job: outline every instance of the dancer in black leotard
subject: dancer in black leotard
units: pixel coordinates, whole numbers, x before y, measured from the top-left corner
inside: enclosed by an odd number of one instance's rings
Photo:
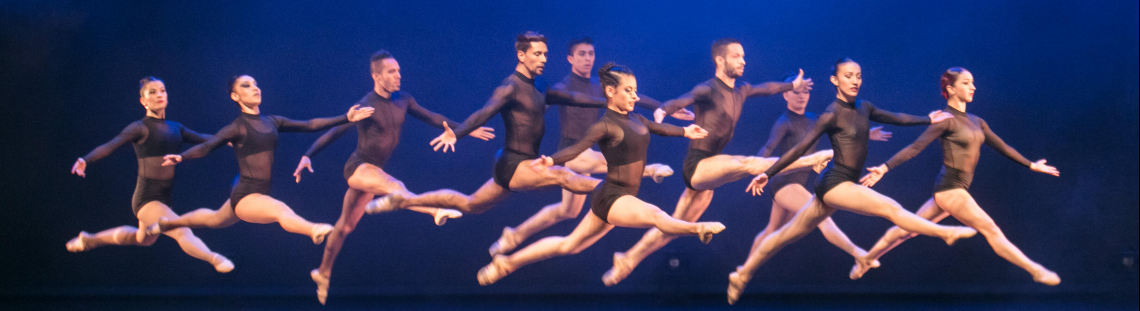
[[[163,81],[153,77],[146,77],[140,81],[140,102],[146,110],[146,117],[130,124],[110,142],[100,146],[76,161],[72,168],[71,173],[84,177],[87,163],[97,161],[107,156],[126,143],[132,143],[138,160],[138,177],[131,208],[139,221],[139,228],[145,228],[156,222],[163,216],[173,218],[178,217],[169,207],[174,178],[174,168],[161,166],[165,154],[180,152],[182,143],[199,143],[207,140],[211,136],[200,134],[173,121],[166,120],[167,94]],[[106,245],[128,245],[151,246],[156,240],[158,235],[148,235],[132,226],[123,226],[98,232],[93,236],[84,231],[65,245],[70,252],[82,252]],[[233,263],[221,255],[213,252],[189,229],[184,228],[165,232],[167,236],[173,237],[187,254],[212,264],[218,272],[226,273],[234,268]]]
[[[255,80],[246,74],[235,78],[231,83],[231,99],[239,104],[242,114],[229,125],[220,130],[214,137],[179,154],[166,154],[164,165],[173,166],[185,159],[201,158],[226,143],[233,143],[240,171],[240,180],[231,192],[230,200],[232,208],[225,207],[212,213],[200,213],[162,221],[150,230],[165,230],[182,227],[214,227],[219,223],[232,224],[238,219],[249,222],[263,224],[278,223],[288,232],[309,236],[315,244],[320,244],[333,227],[325,223],[314,224],[297,215],[285,204],[269,196],[273,158],[279,132],[314,132],[349,122],[354,122],[369,117],[375,108],[352,106],[345,116],[298,121],[275,115],[260,115],[261,92]]]
[[[683,166],[682,178],[686,186],[677,203],[673,217],[687,221],[696,221],[708,207],[711,201],[714,189],[726,183],[759,174],[769,167],[777,159],[720,154],[732,138],[744,104],[748,98],[778,94],[794,89],[801,90],[812,85],[811,80],[802,78],[802,71],[790,82],[770,82],[754,85],[745,82],[737,83],[737,79],[743,75],[745,62],[743,46],[736,40],[731,38],[722,38],[712,44],[711,55],[716,66],[715,77],[694,87],[691,91],[676,99],[666,102],[662,109],[655,111],[654,118],[659,124],[665,116],[691,105],[695,107],[695,123],[709,131],[709,138],[691,141]],[[626,252],[614,254],[614,266],[602,276],[604,284],[611,287],[626,278],[638,264],[651,254],[676,238],[651,228],[643,236],[641,240]],[[795,170],[821,166],[830,158],[830,151],[822,151],[799,160],[789,168]]]
[[[560,166],[538,172],[526,162],[538,158],[538,149],[545,127],[543,115],[547,107],[547,103],[591,107],[604,107],[604,100],[580,93],[554,89],[548,90],[538,76],[542,74],[546,60],[547,49],[545,37],[534,32],[527,32],[518,36],[516,44],[517,63],[514,74],[504,79],[483,108],[473,114],[454,132],[445,127],[445,132],[431,142],[435,149],[453,149],[456,138],[466,136],[496,114],[501,114],[505,125],[505,147],[501,150],[494,167],[493,177],[470,196],[446,188],[419,195],[403,192],[396,192],[372,201],[368,208],[368,213],[376,213],[414,206],[453,208],[465,213],[482,213],[508,197],[512,191],[528,191],[557,185],[574,193],[586,194],[601,181],[587,176],[582,176]]]
[[[855,182],[867,156],[869,121],[906,126],[937,123],[953,116],[941,111],[931,112],[927,118],[886,111],[878,108],[869,102],[855,99],[862,82],[860,66],[852,60],[844,58],[836,62],[830,81],[837,87],[837,98],[819,118],[815,128],[801,141],[786,153],[764,173],[756,177],[746,189],[758,196],[768,181],[768,177],[780,172],[797,157],[801,155],[824,134],[828,134],[835,156],[821,175],[812,200],[795,214],[788,224],[764,238],[751,253],[745,263],[729,276],[728,301],[734,304],[757,268],[783,247],[803,237],[838,209],[848,210],[862,214],[883,217],[911,231],[944,239],[947,244],[953,244],[957,239],[970,237],[976,234],[976,230],[966,227],[950,227],[938,225],[915,215],[904,209],[895,201]]]
[[[510,256],[496,255],[491,263],[479,271],[477,278],[481,285],[489,285],[525,265],[551,257],[578,253],[593,244],[615,226],[642,228],[655,227],[670,234],[685,235],[698,235],[706,244],[713,235],[723,230],[724,226],[717,222],[694,223],[674,219],[655,206],[636,198],[645,163],[650,133],[665,136],[683,136],[693,139],[704,138],[708,133],[695,124],[685,128],[652,122],[638,114],[631,114],[634,104],[638,100],[636,79],[629,69],[609,63],[599,70],[598,74],[605,88],[608,108],[602,120],[592,125],[582,140],[556,153],[551,157],[543,157],[534,161],[534,166],[539,170],[568,161],[597,142],[607,161],[608,168],[606,178],[592,193],[591,212],[569,236],[544,238]]]
[[[371,107],[380,111],[354,124],[344,124],[331,129],[315,141],[302,158],[294,173],[296,181],[300,182],[302,170],[308,169],[312,173],[311,158],[351,129],[356,128],[359,133],[356,150],[349,156],[343,171],[349,187],[344,198],[342,212],[332,232],[327,239],[321,265],[310,273],[317,286],[318,299],[323,305],[326,301],[329,281],[334,263],[347,235],[352,232],[364,213],[366,205],[376,195],[386,195],[395,191],[407,191],[403,183],[384,171],[385,164],[398,144],[405,117],[409,115],[432,126],[442,129],[445,123],[458,127],[458,123],[423,107],[409,94],[400,90],[401,80],[400,65],[388,50],[381,50],[371,56],[370,69],[374,87],[356,104],[363,107]],[[463,216],[458,211],[434,208],[411,207],[409,209],[432,215],[437,225],[442,225],[448,219]],[[492,129],[483,127],[476,130],[471,135],[486,140],[493,138]]]
[[[941,79],[942,94],[947,100],[946,112],[953,114],[953,118],[930,126],[914,143],[900,151],[886,163],[876,167],[868,168],[871,173],[861,179],[863,185],[871,187],[888,171],[915,156],[935,139],[940,138],[943,151],[943,168],[937,179],[933,195],[916,214],[921,217],[937,222],[951,215],[966,225],[977,229],[988,241],[997,254],[1030,273],[1035,281],[1052,286],[1061,283],[1058,275],[1030,259],[1008,240],[987,213],[979,206],[968,192],[983,143],[1016,162],[1036,172],[1059,176],[1058,170],[1046,164],[1046,160],[1031,162],[993,133],[985,121],[974,115],[966,113],[966,104],[972,102],[975,89],[973,75],[963,68],[955,67],[944,72]],[[915,235],[897,226],[890,228],[865,256],[867,260],[874,260]],[[862,276],[868,269],[856,266],[852,269],[851,278],[856,279]]]
[[[544,207],[517,227],[505,227],[501,236],[489,249],[491,256],[508,253],[532,235],[562,221],[575,218],[579,215],[587,195],[575,194],[564,189],[562,193],[562,200]],[[602,86],[590,80],[595,58],[593,41],[588,37],[571,40],[567,58],[573,72],[552,87],[555,89],[581,93],[596,97],[603,97]],[[580,140],[585,136],[590,126],[598,121],[605,109],[559,105],[558,109],[561,128],[561,137],[558,149],[563,149]],[[576,173],[583,175],[600,174],[606,171],[607,165],[603,155],[591,148],[584,151],[572,160],[566,162],[563,166]],[[646,164],[643,176],[652,178],[659,183],[666,177],[673,174],[673,169],[663,163]],[[640,100],[635,105],[653,111],[660,107],[660,102],[639,94]],[[672,116],[684,120],[692,120],[693,116],[692,111],[680,110]]]
[[[789,150],[803,139],[815,127],[818,117],[813,113],[805,111],[810,95],[810,87],[802,91],[794,90],[784,92],[783,97],[787,102],[787,111],[773,124],[768,141],[758,153],[759,157],[769,157],[774,153],[781,154]],[[753,248],[757,247],[762,239],[788,222],[793,214],[811,199],[811,193],[807,191],[815,181],[816,174],[812,170],[778,175],[772,178],[770,189],[774,189],[771,212],[768,224],[754,239]],[[827,240],[847,253],[857,258],[867,254],[863,249],[853,244],[829,217],[819,224],[819,229]],[[892,133],[882,131],[882,126],[870,129],[869,140],[886,141]],[[815,152],[818,142],[810,146],[806,152]],[[792,75],[785,78],[785,82],[789,82],[796,77]]]

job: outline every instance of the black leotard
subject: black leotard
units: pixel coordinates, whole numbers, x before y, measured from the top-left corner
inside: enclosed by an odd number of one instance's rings
[[[560,150],[582,139],[591,125],[597,122],[604,113],[601,108],[578,107],[565,105],[559,105],[558,109],[560,122],[561,135],[558,149]],[[580,93],[599,98],[604,97],[603,89],[601,85],[577,74],[571,73],[560,82],[551,87],[554,89]],[[661,107],[661,103],[643,95],[638,94],[641,99],[635,105],[653,111]]]
[[[132,198],[132,209],[136,215],[143,205],[151,201],[158,201],[167,205],[171,205],[170,199],[173,184],[174,168],[162,166],[163,156],[180,152],[182,143],[200,143],[207,140],[212,136],[200,134],[189,129],[176,122],[149,117],[145,118],[139,121],[131,122],[123,131],[110,141],[96,148],[82,158],[89,164],[107,156],[127,142],[132,143],[138,160],[138,175],[135,192]]]
[[[865,164],[869,131],[869,121],[906,126],[930,124],[930,118],[891,112],[877,108],[869,102],[861,100],[851,103],[836,99],[819,118],[814,129],[797,144],[785,153],[765,173],[769,176],[774,176],[804,154],[824,134],[828,134],[835,155],[820,176],[815,191],[817,198],[823,199],[825,193],[844,181],[856,182]]]
[[[502,85],[496,89],[484,107],[474,113],[465,120],[460,129],[455,130],[456,138],[465,136],[480,126],[497,113],[501,114],[505,125],[505,146],[495,164],[493,178],[497,184],[508,190],[510,182],[519,163],[538,157],[538,151],[545,128],[544,113],[549,98],[551,104],[573,105],[589,107],[605,107],[604,99],[592,97],[585,94],[554,89],[548,91],[541,79],[530,79],[518,71],[503,80]]]
[[[771,130],[769,139],[758,153],[759,157],[771,157],[773,153],[781,154],[789,150],[796,144],[803,140],[815,126],[818,118],[814,113],[808,112],[804,114],[799,114],[787,109],[782,116],[777,119]],[[798,184],[807,189],[812,189],[809,185],[815,182],[815,171],[805,170],[772,176],[769,187],[774,194],[785,186],[792,184]],[[819,142],[812,144],[805,153],[816,152]]]
[[[752,85],[745,82],[736,83],[735,87],[729,86],[720,79],[715,77],[707,81],[697,85],[689,92],[676,99],[668,101],[661,107],[667,114],[671,114],[690,105],[695,105],[694,111],[696,115],[695,123],[710,133],[705,139],[691,140],[689,150],[683,163],[683,179],[686,185],[692,189],[691,180],[699,162],[705,158],[720,154],[732,137],[744,103],[747,98],[758,96],[767,96],[784,92],[792,89],[792,83],[774,82],[769,82],[757,85]]]
[[[637,113],[622,114],[607,108],[602,120],[592,125],[583,139],[551,156],[555,164],[562,164],[573,159],[579,154],[594,144],[598,144],[607,162],[607,174],[605,180],[592,192],[591,208],[595,215],[607,222],[609,210],[617,199],[626,195],[637,196],[645,165],[650,132],[661,136],[684,136],[684,129],[670,124],[658,124]]]
[[[191,148],[182,153],[183,160],[200,158],[228,142],[233,144],[240,171],[240,180],[231,193],[231,205],[236,208],[241,199],[252,193],[269,194],[274,153],[279,132],[315,132],[348,122],[346,115],[329,118],[320,118],[304,121],[298,121],[275,115],[266,116],[241,113],[243,114],[221,130],[213,137],[207,141]]]
[[[917,155],[931,142],[936,138],[940,138],[943,151],[943,167],[936,181],[935,192],[956,189],[969,189],[979,157],[981,145],[985,143],[1003,155],[1022,165],[1029,167],[1032,163],[1011,147],[1005,144],[1003,140],[991,131],[986,122],[977,116],[962,112],[952,107],[948,106],[943,110],[950,113],[955,117],[932,125],[913,143],[900,151],[885,163],[888,168],[892,169]]]
[[[355,171],[358,166],[364,163],[368,163],[383,169],[385,164],[398,144],[402,127],[406,115],[410,115],[421,121],[437,128],[443,129],[442,122],[448,122],[448,126],[454,129],[459,127],[459,123],[451,120],[437,113],[431,111],[419,105],[411,95],[405,92],[396,92],[391,94],[391,98],[385,98],[373,91],[369,91],[357,104],[361,107],[372,107],[376,109],[370,117],[355,123],[355,127],[358,131],[358,140],[356,149],[350,156],[344,168],[344,175],[347,180]],[[311,158],[339,138],[353,126],[353,124],[343,124],[332,129],[324,134],[313,143],[305,155]]]

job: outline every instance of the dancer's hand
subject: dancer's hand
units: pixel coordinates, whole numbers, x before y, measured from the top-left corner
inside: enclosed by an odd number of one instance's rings
[[[164,161],[161,166],[173,166],[180,163],[182,161],[182,157],[181,155],[173,154],[169,154],[163,157]]]
[[[769,181],[769,177],[766,173],[762,173],[754,178],[746,189],[746,192],[751,192],[753,196],[758,196],[763,193],[763,189]]]
[[[809,91],[814,84],[810,78],[806,79],[803,78],[804,74],[802,69],[800,69],[796,78],[792,82],[793,89],[798,92],[802,92]]]
[[[368,117],[372,115],[375,109],[371,107],[359,108],[361,106],[358,104],[351,107],[350,108],[347,114],[348,122],[354,122],[359,121]]]
[[[85,174],[86,162],[82,158],[78,158],[71,169],[71,173],[85,178]]]
[[[299,183],[301,179],[302,171],[307,168],[310,173],[314,173],[311,164],[311,159],[307,156],[302,156],[302,157],[293,175],[296,179],[296,182]]]
[[[495,130],[489,127],[480,127],[472,132],[468,135],[485,141],[492,140],[495,136],[493,132]]]
[[[889,171],[889,170],[885,164],[881,164],[883,165],[867,168],[870,173],[864,176],[859,180],[862,185],[868,187],[872,187],[881,179],[883,175]]]
[[[457,140],[455,133],[451,130],[449,126],[444,121],[443,125],[444,129],[444,133],[432,140],[429,144],[433,146],[433,151],[438,151],[442,148],[445,154],[448,150],[449,147],[453,153],[455,150],[454,146]]]
[[[684,136],[690,139],[701,139],[707,137],[708,132],[696,124],[692,124],[683,128],[685,132]]]
[[[537,172],[544,175],[548,172],[548,168],[554,165],[552,158],[544,155],[539,158],[535,159],[531,162],[531,167]]]
[[[654,111],[653,117],[654,115],[654,121],[657,123],[661,123],[663,122],[666,115],[666,112],[661,108],[659,108]]]
[[[947,119],[953,118],[953,115],[947,112],[939,110],[935,110],[937,111],[933,111],[928,115],[931,120],[931,124],[935,124]]]
[[[892,132],[884,131],[882,130],[883,126],[879,126],[870,129],[869,136],[869,140],[880,141],[887,141],[892,136]]]
[[[1056,168],[1052,166],[1046,165],[1046,159],[1041,159],[1031,164],[1030,168],[1034,171],[1054,176],[1059,177],[1059,172]]]
[[[695,119],[695,114],[691,111],[687,109],[683,108],[682,109],[677,111],[670,115],[674,118],[680,120],[691,121]]]

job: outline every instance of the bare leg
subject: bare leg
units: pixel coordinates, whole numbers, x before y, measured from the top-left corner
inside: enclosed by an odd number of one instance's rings
[[[297,215],[285,204],[271,197],[255,193],[246,196],[237,203],[235,210],[237,216],[243,221],[260,224],[279,223],[283,229],[288,232],[300,234],[311,237],[315,245],[322,243],[326,235],[331,232],[333,227],[327,224],[314,224]]]
[[[502,236],[489,248],[489,252],[492,256],[511,252],[517,246],[531,236],[556,224],[563,221],[576,218],[581,211],[588,196],[571,193],[568,190],[562,189],[562,201],[545,206],[538,212],[529,218],[517,227],[513,228],[508,227],[504,228]]]
[[[777,230],[789,221],[794,214],[794,211],[790,212],[778,204],[775,199],[773,201],[773,206],[770,211],[770,217],[767,226],[755,237],[751,248],[750,253],[755,251],[761,241],[771,233]]]
[[[348,180],[349,187],[375,195],[383,196],[394,193],[398,193],[404,196],[414,196],[405,186],[402,182],[391,176],[377,166],[367,163],[358,166]],[[439,208],[418,206],[410,206],[405,209],[433,216],[434,220],[437,225],[443,225],[449,218],[460,218],[463,214],[455,210]]]
[[[754,251],[750,253],[745,263],[734,272],[729,275],[728,300],[730,304],[734,304],[757,269],[777,252],[784,247],[798,240],[813,230],[836,210],[817,199],[812,199],[794,215],[790,221],[779,229],[771,233],[761,241]]]
[[[942,238],[948,245],[952,245],[957,239],[971,237],[978,232],[974,229],[966,227],[953,227],[937,225],[904,209],[892,199],[882,195],[864,186],[848,182],[843,182],[830,190],[822,200],[829,206],[862,214],[886,218],[903,229],[915,233]]]
[[[544,238],[522,249],[510,256],[498,255],[494,256],[492,263],[481,269],[477,275],[480,285],[490,285],[521,267],[539,261],[558,256],[576,254],[589,247],[611,230],[614,226],[606,223],[592,213],[588,214],[569,236],[563,237],[550,237]]]
[[[1007,260],[1030,273],[1036,282],[1052,286],[1058,285],[1061,281],[1057,274],[1047,269],[1041,265],[1031,260],[1006,238],[1001,230],[968,193],[962,189],[954,189],[935,193],[934,197],[940,206],[964,224],[978,230],[987,240],[996,253]]]
[[[230,226],[236,223],[240,220],[234,212],[231,202],[227,199],[221,207],[217,210],[210,210],[205,208],[201,208],[182,215],[177,217],[161,219],[158,222],[162,231],[185,227],[190,228],[222,228]]]
[[[317,285],[317,292],[318,300],[323,306],[326,302],[331,270],[347,236],[353,231],[364,213],[364,207],[374,196],[370,194],[350,187],[346,192],[343,202],[342,212],[332,231],[327,238],[320,266],[310,272],[310,276]]]
[[[645,202],[631,195],[626,195],[617,199],[612,206],[607,217],[611,224],[623,227],[640,228],[654,227],[666,234],[675,236],[688,235],[699,235],[703,243],[708,243],[713,234],[721,232],[724,228],[722,224],[715,222],[709,222],[695,223],[676,219],[661,210],[656,206]]]
[[[892,226],[876,243],[868,253],[864,256],[863,260],[868,261],[872,260],[877,261],[882,255],[896,247],[906,240],[919,235],[917,234],[908,232],[896,226]],[[935,223],[939,222],[949,215],[938,206],[933,197],[922,205],[922,206],[916,213],[917,216],[930,220]],[[850,279],[858,279],[862,277],[870,267],[862,266],[856,264],[852,269],[849,275]]]
[[[105,245],[122,245],[151,246],[158,239],[157,235],[145,235],[135,228],[128,225],[99,232],[93,236],[88,235],[84,232],[77,238],[72,240],[81,242],[68,242],[68,249],[72,251],[84,251]],[[165,234],[176,240],[184,252],[193,257],[207,262],[214,266],[217,271],[224,273],[233,270],[233,264],[222,255],[212,252],[200,239],[193,235],[191,229],[182,228],[165,232]],[[164,204],[157,201],[152,201],[143,205],[138,214],[140,227],[146,227],[156,222],[158,218],[163,217],[177,218],[177,214]],[[75,247],[76,244],[83,247]]]
[[[603,283],[608,286],[613,286],[626,278],[636,266],[651,254],[663,247],[678,236],[668,235],[655,228],[650,228],[637,243],[626,252],[614,253],[614,266],[603,275]],[[698,191],[685,187],[672,216],[677,219],[691,222],[696,221],[707,208],[713,196],[713,190]]]
[[[421,206],[451,208],[466,213],[479,214],[489,209],[509,196],[510,192],[497,184],[493,180],[489,180],[470,197],[449,189],[438,190],[420,195],[388,195],[369,204],[377,206],[376,210],[386,210],[392,207],[399,208],[405,208],[411,206]],[[542,173],[535,171],[530,165],[530,161],[524,161],[519,164],[510,182],[510,188],[515,191],[528,191],[556,185],[577,194],[586,194],[593,190],[601,181],[597,179],[577,174],[561,166],[552,166]]]

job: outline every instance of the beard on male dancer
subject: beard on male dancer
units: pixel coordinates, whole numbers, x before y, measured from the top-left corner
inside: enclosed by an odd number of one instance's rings
[[[312,172],[311,158],[352,128],[357,128],[359,136],[356,149],[349,157],[344,167],[344,175],[349,187],[344,197],[341,215],[327,239],[321,265],[310,273],[311,277],[318,286],[318,299],[323,305],[326,301],[331,270],[346,237],[352,232],[363,215],[367,204],[376,195],[385,195],[399,191],[408,192],[403,183],[382,169],[399,142],[400,134],[406,115],[410,115],[421,121],[441,129],[448,123],[458,127],[458,123],[420,106],[410,94],[400,91],[401,81],[400,65],[389,51],[381,50],[372,55],[370,62],[370,73],[375,86],[357,104],[363,107],[371,107],[378,110],[369,117],[353,124],[346,124],[335,127],[317,139],[301,159],[294,173],[296,181],[300,182],[302,170],[307,169]],[[445,209],[413,207],[409,209],[434,216],[436,225],[442,225],[447,219],[463,216],[458,211]],[[490,128],[478,128],[472,135],[481,139],[488,140],[494,137]]]
[[[677,220],[696,221],[703,213],[711,201],[714,189],[724,184],[764,172],[777,159],[751,156],[725,155],[721,153],[732,137],[746,99],[753,97],[776,95],[793,89],[800,90],[812,86],[811,79],[803,79],[802,69],[792,82],[770,82],[754,85],[745,82],[737,83],[737,79],[743,75],[745,62],[743,46],[736,39],[725,38],[714,41],[711,48],[711,56],[716,66],[715,77],[696,86],[692,90],[678,98],[669,101],[654,113],[655,121],[661,122],[666,114],[670,114],[690,105],[695,105],[695,123],[708,131],[709,137],[699,140],[692,140],[683,164],[683,178],[686,188],[680,197],[673,215]],[[637,244],[626,252],[614,254],[614,267],[604,274],[603,281],[607,286],[612,286],[625,279],[642,260],[677,237],[666,234],[656,229],[650,229]],[[829,149],[799,159],[793,166],[797,169],[821,167],[832,157]]]

